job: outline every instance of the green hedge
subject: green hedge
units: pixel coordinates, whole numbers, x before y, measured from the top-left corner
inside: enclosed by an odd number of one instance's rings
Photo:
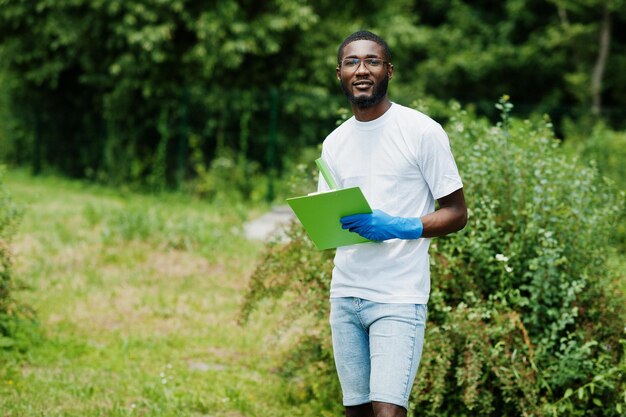
[[[549,120],[524,121],[508,117],[512,106],[504,97],[498,104],[503,121],[494,126],[452,105],[447,129],[464,183],[470,216],[468,225],[462,232],[431,241],[432,288],[426,343],[418,377],[411,396],[410,414],[438,416],[516,416],[521,415],[618,416],[626,410],[626,365],[624,351],[624,298],[616,289],[623,278],[607,267],[607,257],[614,253],[611,238],[624,206],[624,194],[608,186],[594,169],[579,165],[561,150]],[[297,224],[292,225],[289,244],[272,243],[253,276],[243,312],[250,314],[264,298],[281,303],[284,319],[276,321],[285,334],[299,334],[288,347],[281,350],[282,372],[294,381],[292,400],[316,403],[320,415],[339,411],[340,396],[334,373],[328,326],[328,289],[332,264],[332,252],[316,252]]]

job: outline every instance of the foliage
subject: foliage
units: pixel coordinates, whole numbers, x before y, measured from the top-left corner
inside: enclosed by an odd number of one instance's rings
[[[615,25],[624,20],[623,0],[568,0],[506,0],[496,4],[453,0],[416,3],[414,7],[421,24],[414,29],[414,36],[405,38],[411,47],[406,48],[414,57],[416,73],[429,75],[414,77],[409,81],[414,89],[404,89],[412,95],[414,90],[424,91],[440,98],[457,99],[464,103],[473,103],[485,114],[496,116],[491,105],[498,92],[508,91],[515,99],[522,114],[548,113],[558,120],[564,115],[578,117],[589,113],[591,102],[591,82],[593,66],[597,59],[600,22],[605,8],[609,9]],[[623,86],[617,65],[622,59],[624,36],[613,31],[603,90],[604,105],[616,111],[623,107],[623,98],[613,93]]]
[[[180,183],[189,172],[187,163],[190,134],[199,135],[205,157],[210,158],[224,146],[249,152],[245,157],[264,162],[269,95],[259,87],[269,85],[279,86],[280,66],[270,64],[289,52],[280,49],[289,42],[285,38],[308,28],[315,20],[310,7],[297,1],[276,1],[260,6],[232,0],[210,4],[187,0],[164,2],[159,0],[115,1],[93,1],[89,0],[50,2],[42,0],[33,2],[3,1],[0,11],[0,41],[4,65],[17,85],[11,91],[14,115],[21,123],[32,127],[24,147],[28,148],[35,165],[50,166],[74,176],[86,176],[111,183],[140,182],[154,188]],[[287,100],[286,107],[302,107]],[[250,115],[254,116],[255,123],[250,123]],[[325,99],[318,94],[315,99]]]
[[[604,176],[614,182],[616,187],[621,188],[622,191],[626,191],[626,163],[626,132],[612,130],[602,123],[594,123],[589,126],[581,121],[575,123],[567,120],[564,124],[564,132],[565,136],[564,147],[567,151],[579,156],[582,161],[596,169],[600,175]],[[616,232],[614,236],[621,248],[622,254],[626,249],[626,211],[621,211],[621,220],[616,223]]]
[[[597,62],[598,39],[604,12],[608,10],[614,29],[624,24],[624,0],[505,0],[497,3],[450,0],[427,1],[343,2],[340,9],[331,1],[273,0],[259,3],[248,0],[199,1],[195,0],[56,0],[2,0],[0,10],[0,90],[0,117],[11,121],[0,126],[3,156],[12,162],[31,165],[36,173],[48,169],[113,184],[128,183],[158,190],[184,185],[186,179],[195,179],[197,162],[191,153],[201,152],[205,167],[210,170],[212,160],[231,152],[265,172],[278,171],[305,146],[316,146],[330,129],[343,100],[335,75],[336,47],[353,29],[370,28],[387,39],[394,53],[395,76],[390,88],[395,101],[409,105],[416,95],[460,100],[496,118],[491,104],[497,91],[510,91],[525,114],[549,112],[559,121],[564,114],[576,118],[590,109],[592,71]],[[603,114],[614,126],[622,126],[626,79],[620,70],[626,58],[624,33],[613,29],[601,86]],[[279,158],[270,157],[273,146]]]
[[[623,411],[626,380],[624,341],[624,299],[616,287],[625,278],[607,267],[607,257],[612,251],[610,239],[624,204],[624,195],[605,184],[594,169],[582,166],[562,152],[549,120],[521,120],[511,117],[512,105],[505,96],[497,105],[502,120],[494,126],[453,104],[447,129],[463,180],[470,216],[469,224],[463,231],[431,242],[432,287],[426,345],[417,382],[413,389],[410,410],[415,415],[459,416],[516,416],[520,415],[617,416]],[[314,320],[301,334],[302,340],[316,345],[315,354],[300,363],[311,365],[325,358],[326,365],[317,367],[318,372],[295,373],[312,386],[323,380],[327,387],[333,379],[327,328],[327,301],[332,252],[315,252],[297,225],[293,227],[287,245],[270,245],[252,280],[244,312],[256,307],[262,299],[289,300],[288,317],[315,314]],[[284,332],[289,333],[290,319],[281,322]],[[308,399],[324,399],[312,389]],[[333,394],[339,403],[339,392]]]
[[[196,141],[192,139],[192,157],[193,169],[195,174],[193,179],[188,182],[187,187],[192,194],[205,198],[219,201],[224,200],[237,202],[248,201],[259,203],[265,196],[265,187],[267,179],[260,171],[259,163],[247,159],[243,153],[236,155],[232,150],[225,148],[211,160],[209,166],[205,165],[202,151],[198,149]]]
[[[9,112],[10,107],[8,93],[6,90],[6,74],[0,71],[0,145],[0,161],[14,160],[14,151],[15,141],[9,139],[10,135],[10,130],[9,126],[11,118]]]
[[[8,351],[25,351],[30,343],[36,335],[34,323],[34,316],[32,311],[24,305],[16,301],[13,292],[19,288],[13,275],[13,257],[11,249],[11,242],[16,230],[21,214],[20,210],[4,187],[3,182],[3,169],[0,165],[0,353]]]
[[[271,241],[251,278],[250,283],[242,309],[242,318],[245,323],[266,298],[276,300],[283,299],[280,310],[279,329],[282,348],[273,353],[272,358],[279,361],[280,374],[289,381],[288,398],[295,403],[310,402],[316,409],[316,415],[335,415],[331,411],[339,412],[337,400],[339,388],[332,357],[330,334],[327,322],[329,312],[327,298],[332,270],[332,261],[333,251],[316,251],[300,224],[293,222],[286,232],[287,244]]]
[[[496,128],[475,120],[460,109],[448,126],[469,201],[470,223],[466,231],[433,242],[433,274],[435,282],[432,298],[431,330],[442,333],[442,340],[457,339],[441,372],[424,372],[415,390],[416,407],[427,407],[429,396],[460,399],[458,403],[449,400],[429,410],[440,416],[444,410],[451,414],[460,406],[475,415],[488,415],[496,411],[501,415],[546,414],[567,391],[582,386],[618,364],[622,355],[619,339],[623,332],[623,298],[612,292],[618,277],[606,268],[611,236],[624,206],[624,194],[608,187],[593,169],[581,167],[563,154],[554,138],[550,121],[520,121],[508,117],[512,107],[505,96],[498,104],[502,119]],[[624,385],[623,374],[614,371],[612,382],[574,404],[568,415],[618,415],[615,406],[623,401],[619,390],[611,390],[611,384]],[[444,386],[442,391],[432,390],[442,375],[455,376],[456,387]],[[425,352],[425,362],[439,348],[436,337],[433,349]],[[459,307],[468,310],[459,316]],[[598,406],[593,397],[605,405]]]

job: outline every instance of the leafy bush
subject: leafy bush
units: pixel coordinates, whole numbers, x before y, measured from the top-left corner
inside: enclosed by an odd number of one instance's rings
[[[596,168],[600,174],[614,181],[622,191],[626,191],[626,148],[626,132],[612,130],[602,123],[596,123],[590,126],[584,120],[577,123],[567,121],[564,125],[565,134],[564,147],[573,154],[578,156],[587,164]],[[616,224],[618,232],[614,235],[623,252],[626,249],[626,211],[622,211],[620,221]]]
[[[607,257],[612,253],[611,237],[624,205],[624,196],[608,186],[593,168],[580,166],[560,149],[549,120],[525,121],[509,118],[512,106],[505,97],[497,105],[503,119],[495,127],[454,105],[447,128],[464,182],[470,217],[468,226],[461,232],[431,241],[432,288],[426,346],[409,407],[412,415],[461,416],[604,416],[621,415],[625,407],[626,375],[623,296],[616,291],[616,284],[625,278],[607,267]],[[293,224],[288,244],[271,244],[253,276],[243,311],[248,314],[265,299],[279,300],[283,305],[283,334],[292,335],[292,350],[284,349],[286,375],[303,385],[303,399],[315,400],[323,410],[330,410],[340,402],[329,342],[327,295],[332,265],[332,252],[318,252],[309,244],[299,226]],[[298,366],[292,366],[295,352],[307,354],[300,356]]]
[[[194,177],[187,185],[189,191],[195,195],[212,200],[233,202],[250,201],[256,202],[261,201],[264,197],[266,178],[261,174],[259,164],[247,158],[244,153],[235,153],[232,149],[222,148],[208,164],[205,160],[205,156],[200,148],[200,138],[194,135],[190,139],[191,157],[191,162],[193,169]]]
[[[35,335],[34,317],[32,311],[15,300],[12,292],[18,288],[12,274],[13,259],[10,244],[16,230],[21,215],[20,211],[3,186],[2,179],[2,171],[0,166],[0,352],[7,351],[25,351]]]
[[[243,318],[245,322],[265,298],[280,300],[281,305],[277,328],[282,330],[272,345],[277,346],[273,359],[279,362],[278,368],[280,373],[290,381],[287,396],[292,402],[303,402],[313,398],[317,400],[317,408],[311,411],[311,415],[337,415],[340,409],[337,401],[339,390],[331,349],[330,329],[327,323],[329,311],[328,298],[332,269],[333,251],[317,251],[298,222],[294,222],[286,231],[287,243],[273,242],[267,246],[266,252],[253,275],[242,309]]]

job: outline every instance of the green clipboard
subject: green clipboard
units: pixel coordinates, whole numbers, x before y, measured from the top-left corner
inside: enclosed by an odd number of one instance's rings
[[[354,214],[371,213],[372,210],[359,187],[349,188],[324,192],[301,197],[289,198],[287,202],[302,224],[309,237],[319,250],[328,249],[360,243],[370,242],[371,241],[355,233],[342,229],[340,221],[341,217]]]

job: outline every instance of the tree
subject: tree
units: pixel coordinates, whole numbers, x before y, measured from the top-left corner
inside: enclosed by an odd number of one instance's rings
[[[587,32],[591,37],[595,33],[597,37],[597,49],[595,61],[589,75],[589,93],[591,97],[591,113],[597,116],[602,113],[602,100],[604,79],[611,49],[613,22],[616,16],[623,12],[626,3],[622,0],[550,0],[556,5],[560,19],[563,32],[571,32],[571,15],[578,22],[585,22],[577,24],[589,26]],[[583,74],[571,76],[572,79],[585,78]],[[572,50],[578,45],[572,43]],[[591,38],[588,42],[592,43]]]
[[[143,183],[156,188],[178,184],[190,173],[189,156],[201,154],[203,164],[227,149],[243,161],[251,159],[270,170],[268,159],[270,112],[278,122],[276,153],[287,159],[306,146],[317,145],[334,125],[339,107],[346,106],[334,74],[337,45],[352,31],[366,28],[383,36],[391,46],[396,75],[390,87],[393,99],[407,105],[418,99],[447,101],[456,98],[495,118],[491,103],[504,92],[514,97],[519,113],[550,113],[557,122],[565,116],[576,118],[592,110],[619,126],[624,120],[626,77],[620,70],[626,63],[626,32],[619,30],[626,18],[624,0],[522,0],[488,1],[440,0],[345,1],[340,8],[332,1],[273,0],[264,2],[233,0],[202,2],[198,0],[57,0],[0,0],[0,59],[9,87],[10,107],[20,124],[14,130],[24,132],[9,140],[19,142],[20,155],[29,155],[35,168],[48,166],[75,176],[84,176],[105,181]]]

